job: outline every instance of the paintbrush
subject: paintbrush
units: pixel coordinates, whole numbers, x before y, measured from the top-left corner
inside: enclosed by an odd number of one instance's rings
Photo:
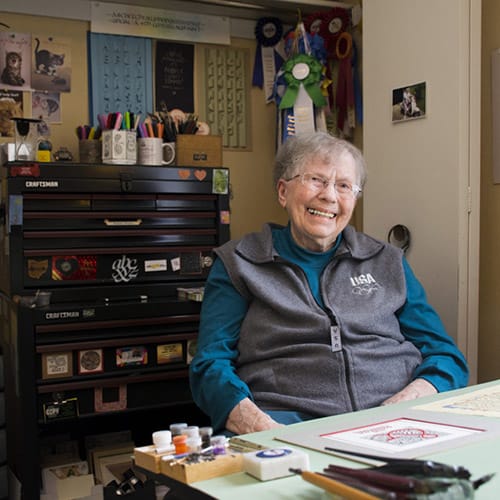
[[[380,500],[380,497],[366,492],[354,487],[328,477],[322,474],[309,471],[302,471],[301,469],[289,468],[290,472],[301,475],[302,479],[329,492],[340,496],[346,500]]]

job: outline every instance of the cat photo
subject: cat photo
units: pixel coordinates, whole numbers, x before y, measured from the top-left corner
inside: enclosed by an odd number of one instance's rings
[[[32,39],[32,88],[36,90],[43,91],[69,92],[71,89],[70,83],[71,78],[70,51],[69,41],[58,39],[57,40],[53,37],[45,37],[33,34]]]
[[[0,94],[0,137],[15,137],[15,123],[11,118],[18,118],[23,116],[22,97],[22,92],[16,92],[2,91]]]
[[[0,88],[6,89],[27,90],[30,88],[30,79],[31,57],[30,51],[31,43],[31,35],[15,33],[10,33],[0,32]]]
[[[25,82],[21,75],[22,61],[22,54],[18,52],[7,52],[5,59],[5,66],[1,74],[0,81],[5,84],[13,86],[22,86]]]
[[[44,74],[50,76],[57,76],[58,69],[64,65],[64,61],[65,55],[52,52],[46,49],[40,49],[40,40],[37,38],[35,38],[35,43],[36,43],[34,51],[35,72],[39,74]]]
[[[41,119],[47,122],[54,123],[61,123],[60,94],[55,92],[40,92],[36,91],[32,93],[32,117]]]

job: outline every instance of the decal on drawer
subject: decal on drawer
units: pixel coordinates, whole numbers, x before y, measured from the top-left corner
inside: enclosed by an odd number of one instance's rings
[[[139,272],[139,268],[138,264],[137,259],[132,259],[124,255],[122,257],[114,261],[113,262],[112,267],[113,271],[112,276],[113,280],[117,283],[122,282],[128,282],[132,280],[138,276]]]

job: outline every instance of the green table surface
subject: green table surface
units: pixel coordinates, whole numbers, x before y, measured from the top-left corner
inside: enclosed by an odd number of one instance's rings
[[[398,414],[403,415],[406,409],[434,401],[459,395],[500,384],[500,380],[482,384],[398,404],[313,420],[266,431],[239,436],[244,440],[270,448],[286,447],[294,449],[300,449],[308,453],[310,462],[310,470],[318,472],[330,464],[336,464],[348,467],[363,467],[357,462],[353,462],[341,457],[315,450],[285,443],[274,438],[281,436],[290,435],[296,432],[310,431],[314,433],[314,429],[323,428],[329,423],[341,424],[346,429],[366,424],[367,418],[375,423]],[[190,485],[221,500],[283,500],[288,499],[319,500],[335,497],[296,475],[269,481],[261,481],[243,472],[194,483]],[[453,465],[460,465],[468,468],[472,474],[472,480],[488,473],[496,473],[493,479],[476,490],[475,498],[479,500],[500,500],[500,435],[495,433],[490,437],[481,439],[476,442],[460,443],[455,441],[447,447],[444,443],[441,451],[422,455],[418,458],[426,458]],[[500,417],[475,417],[475,422],[482,419],[494,420],[500,423]]]

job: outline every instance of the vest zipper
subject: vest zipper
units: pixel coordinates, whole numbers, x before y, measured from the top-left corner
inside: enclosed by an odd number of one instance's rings
[[[330,331],[332,352],[339,352],[341,353],[344,365],[346,386],[352,410],[357,412],[358,408],[353,395],[351,384],[350,366],[344,349],[342,343],[341,330],[336,317],[332,311],[326,308],[325,310],[330,320]]]

